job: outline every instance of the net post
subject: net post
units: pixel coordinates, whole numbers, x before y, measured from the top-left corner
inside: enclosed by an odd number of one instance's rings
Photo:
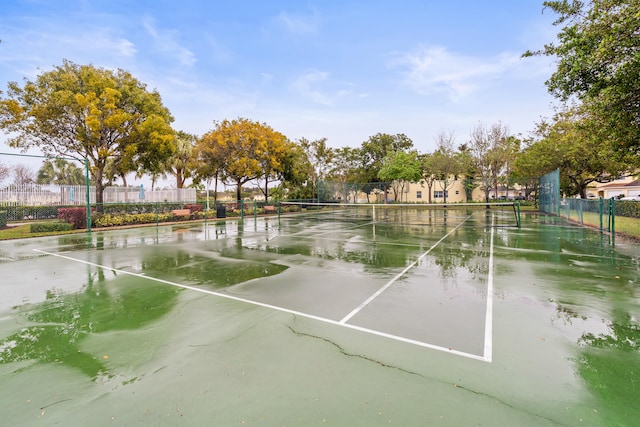
[[[372,218],[375,223],[376,219],[376,212],[375,205],[373,205],[372,208],[373,208],[372,211]]]
[[[517,227],[520,228],[521,228],[521,220],[520,203],[518,202],[516,202],[515,207],[517,214],[516,212]]]

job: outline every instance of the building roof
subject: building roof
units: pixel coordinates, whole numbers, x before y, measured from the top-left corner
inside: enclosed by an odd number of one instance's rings
[[[610,183],[596,187],[599,189],[606,189],[623,188],[625,189],[639,187],[640,189],[640,180],[636,180],[626,183]]]

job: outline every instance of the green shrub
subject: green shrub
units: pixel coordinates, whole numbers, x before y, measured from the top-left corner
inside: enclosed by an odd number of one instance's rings
[[[615,212],[616,216],[621,216],[633,218],[640,218],[640,202],[636,201],[617,200],[613,203],[615,203]]]
[[[46,222],[48,223],[36,223],[30,224],[30,232],[33,233],[50,232],[69,231],[73,229],[73,225],[70,223]]]
[[[92,218],[92,224],[96,227],[108,227],[141,224],[147,224],[156,222],[156,217],[158,222],[164,222],[172,220],[172,213],[165,213],[156,215],[155,213],[129,214],[110,214],[107,213],[96,215]]]
[[[0,227],[5,227],[7,224],[7,217],[8,219],[7,211],[0,211]]]

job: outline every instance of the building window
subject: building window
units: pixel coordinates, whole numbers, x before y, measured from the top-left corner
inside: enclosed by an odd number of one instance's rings
[[[438,190],[434,191],[434,198],[444,198],[445,196],[448,197],[448,191],[445,191]]]
[[[421,199],[422,197],[422,191],[417,191],[416,196],[417,199]]]

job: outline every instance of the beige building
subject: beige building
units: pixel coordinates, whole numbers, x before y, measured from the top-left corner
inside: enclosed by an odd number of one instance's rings
[[[446,183],[436,180],[430,187],[424,182],[398,184],[389,186],[386,193],[387,202],[410,203],[444,203],[446,194],[446,203],[484,202],[485,198],[485,191],[481,185],[474,187],[471,193],[471,200],[467,199],[464,179],[453,179]],[[351,203],[385,203],[385,192],[380,188],[372,190],[368,195],[361,191],[339,191],[339,184],[332,192],[336,200]],[[507,199],[511,200],[522,197],[524,193],[520,188],[507,188],[500,185],[497,190],[491,189],[489,193],[490,200]]]
[[[627,177],[607,183],[600,183],[594,182],[587,190],[587,198],[596,198],[601,197],[606,199],[611,198],[632,197],[636,197],[640,196],[640,180],[634,177]]]

